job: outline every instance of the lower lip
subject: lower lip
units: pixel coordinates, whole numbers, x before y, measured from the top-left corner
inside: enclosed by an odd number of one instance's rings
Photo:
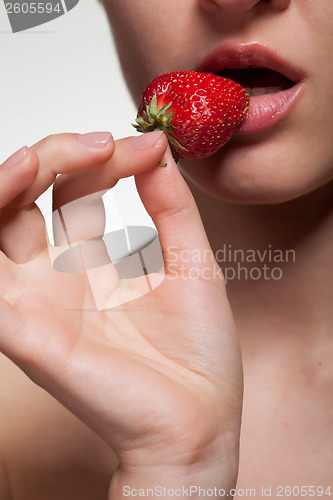
[[[272,94],[268,94],[260,96],[255,96],[250,98],[250,107],[244,119],[234,132],[235,135],[247,135],[263,131],[277,124],[287,117],[298,100],[302,92],[303,85],[299,83],[288,89]]]

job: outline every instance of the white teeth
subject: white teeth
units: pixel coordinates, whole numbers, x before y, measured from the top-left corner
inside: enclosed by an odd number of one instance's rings
[[[269,94],[273,94],[278,92],[282,90],[282,87],[261,87],[259,88],[246,88],[246,90],[250,96],[251,97],[264,95]]]
[[[277,87],[268,87],[267,89],[268,93],[273,94],[271,93],[276,93],[282,91],[282,87],[281,87],[275,86]]]
[[[266,88],[253,88],[253,96],[257,96],[264,95],[268,92],[266,92]]]

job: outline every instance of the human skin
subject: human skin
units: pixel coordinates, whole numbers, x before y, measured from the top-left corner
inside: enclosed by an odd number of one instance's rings
[[[133,4],[130,0],[106,1],[105,5],[110,19],[125,77],[137,105],[145,85],[155,76],[173,70],[196,70],[206,56],[216,47],[224,43],[244,44],[259,43],[279,53],[281,57],[304,72],[302,95],[292,112],[283,123],[258,134],[234,137],[232,141],[217,154],[205,160],[183,161],[181,167],[188,177],[204,189],[223,199],[243,203],[274,203],[290,200],[310,192],[332,180],[332,120],[331,111],[333,104],[332,82],[333,70],[329,62],[333,48],[332,33],[332,3],[328,0],[317,2],[297,0],[271,2],[253,1],[202,1],[194,0],[177,2],[157,3],[152,0]]]
[[[331,403],[332,371],[330,361],[333,353],[331,336],[332,326],[332,288],[331,261],[332,247],[331,178],[332,155],[329,146],[330,121],[326,109],[321,101],[325,85],[316,97],[321,114],[314,118],[318,126],[324,121],[327,125],[317,130],[315,139],[316,149],[316,169],[310,170],[310,160],[301,171],[298,167],[300,160],[303,167],[313,153],[309,136],[302,120],[293,128],[297,113],[293,115],[282,126],[255,139],[250,137],[238,137],[214,159],[195,165],[180,165],[186,175],[200,210],[213,250],[218,251],[226,243],[234,248],[250,248],[264,250],[270,243],[281,249],[296,249],[296,263],[281,264],[284,278],[277,282],[272,280],[234,280],[228,284],[228,292],[241,342],[245,379],[245,391],[238,487],[258,487],[262,484],[274,485],[313,484],[327,484],[331,478],[331,455],[333,410]],[[243,42],[259,40],[268,44],[275,39],[275,49],[286,41],[286,21],[295,29],[301,19],[302,27],[307,27],[301,38],[307,40],[310,61],[306,68],[309,73],[315,62],[310,56],[312,48],[316,47],[316,54],[320,52],[320,44],[325,48],[329,42],[329,27],[324,31],[331,9],[328,2],[320,2],[320,8],[316,2],[294,1],[256,2],[252,0],[206,3],[203,9],[196,1],[177,1],[177,11],[173,2],[155,3],[151,0],[145,3],[110,0],[106,6],[115,25],[126,30],[126,41],[117,35],[118,47],[124,63],[128,65],[126,72],[128,83],[138,81],[136,87],[131,83],[133,94],[137,100],[147,80],[157,73],[179,68],[178,64],[182,63],[182,69],[192,69],[193,57],[203,50],[202,44],[208,40],[209,46],[224,40],[238,40],[237,36],[241,32]],[[154,461],[160,459],[160,467],[150,468],[146,460],[151,458],[151,450],[148,445],[147,454],[141,453],[136,464],[136,475],[133,467],[130,475],[124,478],[134,486],[152,487],[152,480],[167,482],[170,487],[186,481],[197,481],[204,487],[208,482],[227,486],[234,485],[238,466],[238,440],[241,394],[241,381],[239,355],[223,287],[218,289],[213,302],[210,294],[215,287],[208,286],[201,295],[197,293],[196,282],[190,283],[191,291],[182,289],[186,284],[180,281],[161,302],[166,308],[169,296],[180,308],[185,297],[202,299],[195,308],[192,301],[181,312],[179,324],[172,323],[174,308],[166,309],[167,314],[157,323],[165,325],[161,337],[156,339],[162,352],[170,354],[176,342],[177,348],[184,342],[183,355],[191,358],[193,351],[198,355],[206,354],[202,362],[212,375],[221,380],[232,375],[233,385],[226,385],[228,402],[233,400],[232,437],[226,450],[224,446],[215,447],[206,454],[202,454],[194,469],[176,463],[170,468],[162,465],[169,450],[173,459],[177,456],[175,445],[179,442],[179,434],[170,439],[170,435],[164,433],[167,429],[162,425],[158,435],[163,438],[158,443],[161,454],[154,455]],[[13,310],[1,301],[2,317],[12,318],[7,323],[7,336],[4,327],[1,332],[1,349],[24,369],[37,382],[54,395],[83,421],[88,422],[91,427],[102,436],[105,445],[111,444],[120,456],[121,444],[116,438],[111,439],[110,422],[105,419],[105,413],[117,413],[114,396],[110,397],[114,405],[100,408],[101,399],[97,397],[107,389],[112,394],[109,386],[102,385],[98,375],[102,359],[108,367],[110,359],[104,358],[105,347],[110,347],[104,337],[103,329],[97,331],[99,342],[91,349],[89,326],[95,325],[95,316],[88,317],[78,352],[81,356],[72,357],[71,370],[61,370],[69,361],[58,353],[66,353],[67,339],[75,341],[77,323],[83,318],[72,318],[68,312],[63,319],[63,298],[58,296],[52,311],[56,327],[53,332],[51,347],[53,351],[51,357],[48,342],[40,343],[39,338],[47,338],[50,310],[49,304],[44,302],[43,295],[34,289],[30,305],[32,312],[40,309],[44,314],[44,321],[35,338],[31,332],[33,342],[13,342],[11,327],[15,318]],[[103,168],[103,161],[110,167],[109,157],[112,153],[111,149],[105,152],[102,160],[98,155],[87,157],[87,152],[81,150],[78,161],[73,163],[71,138],[67,137],[49,138],[34,146],[29,154],[29,162],[23,165],[23,171],[16,170],[17,180],[14,171],[6,175],[2,172],[1,187],[8,183],[2,193],[3,197],[8,195],[9,190],[19,189],[11,195],[24,193],[20,201],[29,199],[28,206],[23,203],[18,211],[20,217],[8,220],[8,209],[3,209],[1,249],[15,262],[22,258],[22,252],[35,253],[35,238],[27,237],[22,248],[14,244],[14,236],[22,231],[22,224],[37,229],[34,237],[41,235],[43,225],[32,203],[39,192],[46,188],[40,181],[53,163],[55,143],[61,160],[59,167],[67,166],[66,174],[87,168]],[[172,160],[168,157],[169,169],[152,169],[140,176],[136,170],[125,171],[138,174],[138,187],[149,210],[153,213],[155,204],[162,199],[165,203],[177,201],[177,208],[164,212],[180,214],[179,231],[175,231],[174,218],[170,224],[168,244],[174,245],[178,234],[185,232],[186,238],[196,237],[199,228],[200,238],[190,241],[191,247],[197,250],[204,238],[195,206],[191,201],[184,211],[184,203],[191,199],[176,173]],[[75,454],[81,457],[84,453],[78,444],[82,436],[89,452],[97,451],[98,467],[88,460],[82,461],[80,471],[90,470],[83,476],[94,476],[90,488],[96,488],[101,477],[96,469],[103,468],[102,480],[105,485],[110,472],[116,468],[118,460],[113,460],[104,447],[65,414],[54,404],[39,394],[36,399],[45,412],[47,422],[53,422],[51,441],[53,445],[58,441],[64,444],[66,440],[57,436],[57,423],[65,424],[65,436],[71,437],[76,429]],[[25,278],[39,278],[38,285],[43,289],[40,283],[47,265],[42,252],[31,262],[20,264],[18,268],[1,254],[2,278],[10,282],[12,297],[22,289],[22,285],[34,280]],[[22,452],[15,442],[15,435],[7,433],[8,426],[3,424],[1,446],[7,459],[2,461],[10,472],[10,480],[17,480],[16,490],[20,493],[17,498],[25,498],[26,470],[18,467],[17,462],[21,463]],[[26,458],[24,464],[29,463],[30,448],[43,450],[43,455],[49,456],[48,447],[43,448],[43,438],[50,439],[48,429],[43,434],[36,431],[36,440],[23,442],[28,444],[23,454]],[[89,358],[89,365],[90,383],[95,388],[89,395],[92,399],[83,397],[81,387],[82,371],[73,369],[84,365]],[[190,407],[189,400],[181,400],[184,393],[180,392],[181,407],[177,409],[176,415],[185,417],[178,419],[180,434],[184,432],[189,423],[186,419]],[[21,438],[23,431],[16,404],[10,403],[6,413],[1,416],[5,424],[15,419]],[[194,437],[202,435],[201,431],[214,428],[211,420],[199,418],[190,422]],[[152,383],[154,404],[159,400],[169,401],[165,396],[175,393],[174,388],[162,394],[160,384]],[[165,22],[166,16],[173,12],[178,12],[174,22],[176,30],[164,27],[164,23],[158,23],[158,18]],[[85,484],[71,491],[67,498],[82,498],[88,491]],[[69,482],[59,473],[59,496],[65,498]],[[182,330],[188,325],[189,317],[193,325],[207,323],[205,333],[200,336],[200,330]],[[217,350],[209,334],[215,338],[232,339],[227,349],[220,346]],[[119,497],[119,470],[111,492],[111,499]],[[139,39],[137,35],[139,21],[144,22],[146,33]],[[74,327],[72,334],[63,329],[58,317]],[[223,429],[226,422],[225,417],[218,412],[213,414]],[[242,151],[243,141],[252,141],[248,157]],[[145,168],[151,167],[156,158],[150,153],[146,159]],[[132,411],[120,414],[121,425],[133,415]],[[217,322],[222,328],[212,332],[211,318],[216,316]],[[312,38],[314,27],[318,27],[318,32],[325,42]],[[218,199],[206,195],[213,187],[218,189]],[[282,141],[283,126],[289,128],[288,141]],[[314,88],[318,75],[314,75],[307,85],[309,89]],[[159,40],[153,38],[155,23],[159,25]],[[225,402],[225,391],[218,392],[216,400]],[[20,280],[16,285],[12,278],[19,268]],[[64,456],[63,450],[57,449],[58,465]],[[4,389],[4,401],[9,400],[12,391]],[[289,155],[296,155],[298,150],[298,156],[293,163],[288,161]],[[287,160],[288,166],[282,177],[279,173]],[[182,31],[177,28],[186,22],[190,28]],[[134,333],[124,327],[123,338]],[[56,280],[61,279],[48,269],[49,276]],[[304,148],[302,155],[296,141],[301,141]],[[130,463],[134,456],[128,452],[126,464]],[[241,203],[228,204],[223,200],[232,199]],[[193,450],[193,442],[187,441],[187,450]],[[158,60],[159,52],[163,50],[164,62]],[[66,464],[77,463],[70,455]],[[137,164],[138,157],[133,157],[131,168]],[[27,312],[27,304],[23,301],[20,307]],[[39,413],[36,408],[36,414],[31,415],[30,424]],[[39,168],[33,150],[41,160]],[[33,394],[30,383],[27,399]],[[125,363],[123,373],[131,373]],[[101,411],[98,416],[95,411],[97,403]],[[197,359],[193,366],[194,372],[198,370]],[[147,51],[148,40],[154,48]],[[196,185],[192,184],[190,177],[196,177]],[[324,83],[326,77],[323,73],[319,79]],[[282,154],[278,161],[274,150]],[[124,163],[119,175],[125,175]],[[50,480],[46,493],[51,493]],[[288,155],[282,153],[288,145]],[[266,158],[265,165],[257,161]],[[121,398],[117,401],[124,407],[124,402]],[[163,233],[163,227],[160,223],[158,230]],[[65,181],[63,193],[68,192]],[[297,46],[297,39],[293,38],[292,43]],[[214,168],[214,161],[218,161],[218,168]],[[225,328],[226,317],[230,328]],[[204,350],[199,342],[204,339]],[[294,55],[300,57],[299,48]],[[244,184],[244,171],[248,182]],[[110,375],[114,375],[112,362]],[[47,283],[47,293],[52,291]],[[302,119],[307,112],[303,108]],[[277,203],[289,199],[289,203]],[[50,414],[57,415],[52,421]],[[110,468],[104,467],[109,460]],[[171,42],[176,37],[178,44]],[[153,320],[153,315],[144,316]],[[220,370],[225,370],[222,379]],[[317,140],[324,135],[323,142]],[[198,427],[199,421],[206,423]],[[41,495],[46,498],[45,489]],[[87,293],[86,300],[92,299]],[[174,330],[176,335],[169,337]],[[222,304],[226,309],[220,311]],[[269,167],[269,176],[265,171]],[[323,183],[322,189],[316,189]],[[51,358],[53,363],[46,363]],[[73,291],[71,282],[69,290]],[[147,386],[143,383],[142,390]],[[289,51],[289,46],[283,50]],[[264,203],[270,203],[270,208]],[[27,243],[32,243],[31,249]],[[147,300],[153,300],[151,295]],[[20,336],[20,330],[15,334]],[[226,460],[226,454],[231,461]],[[314,19],[318,20],[313,26]],[[28,400],[27,407],[31,408]],[[130,317],[136,316],[135,312]]]
[[[2,353],[16,363],[33,382],[44,389],[97,434],[95,438],[19,374],[0,357],[2,373],[6,373],[9,383],[0,385],[1,415],[0,478],[18,499],[55,498],[106,498],[111,475],[109,499],[122,498],[122,485],[134,488],[164,484],[171,489],[198,483],[203,487],[233,488],[235,484],[238,468],[238,452],[243,385],[239,345],[221,271],[214,259],[193,198],[167,148],[167,138],[161,131],[115,141],[108,132],[88,135],[63,134],[47,137],[30,148],[23,148],[0,167],[0,242],[1,250],[0,315],[1,319],[0,348]],[[73,245],[92,237],[97,253],[103,248],[104,208],[99,198],[105,190],[112,188],[119,178],[135,175],[138,191],[147,210],[157,227],[164,255],[165,271],[163,282],[149,293],[115,308],[96,309],[94,290],[108,299],[117,284],[116,273],[98,267],[82,273],[60,273],[53,269],[49,254],[43,217],[33,201],[54,182],[53,209],[92,194],[87,205],[64,220]],[[201,262],[171,261],[171,245],[176,256],[195,248],[209,259]],[[138,282],[135,278],[127,283],[132,291]],[[75,234],[70,231],[68,220],[75,225]],[[189,278],[194,268],[198,273],[196,279]],[[163,157],[167,167],[156,166]],[[88,217],[87,207],[94,211],[94,217]],[[54,227],[55,241],[61,237]],[[121,290],[126,294],[126,279]],[[36,450],[30,461],[30,449]],[[11,496],[0,491],[4,498]]]
[[[333,47],[333,6],[331,1],[290,0],[271,2],[239,0],[146,2],[132,2],[128,0],[105,0],[105,8],[108,13],[126,80],[135,102],[139,104],[142,91],[150,79],[167,71],[196,69],[205,56],[221,43],[259,43],[271,48],[305,72],[302,95],[290,114],[278,125],[258,134],[234,137],[219,153],[205,160],[181,161],[179,166],[187,180],[196,199],[214,254],[228,245],[233,249],[256,249],[263,251],[270,246],[283,250],[294,249],[296,262],[282,263],[283,278],[279,280],[233,279],[227,288],[241,343],[245,382],[239,481],[239,487],[256,487],[264,483],[272,485],[329,482],[332,476],[328,465],[331,459],[332,435],[333,410],[330,395],[333,379],[331,364],[333,349],[332,283],[333,227],[332,200],[333,190],[332,109],[333,103],[331,54]],[[221,267],[236,266],[227,259]],[[264,264],[273,267],[272,262],[264,258]],[[259,264],[243,263],[249,269]]]

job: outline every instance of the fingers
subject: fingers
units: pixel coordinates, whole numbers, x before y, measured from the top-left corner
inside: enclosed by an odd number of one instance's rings
[[[164,256],[166,275],[171,272],[189,271],[191,267],[201,271],[205,269],[207,273],[214,273],[217,265],[210,247],[197,206],[189,188],[180,173],[168,147],[163,161],[167,163],[167,167],[157,167],[149,171],[141,173],[136,176],[136,185],[141,198],[158,231]]]
[[[97,132],[83,135],[75,134],[62,134],[48,137],[28,149],[27,157],[21,165],[19,173],[9,175],[10,168],[3,170],[6,181],[6,188],[11,195],[2,197],[1,205],[7,208],[1,215],[0,249],[15,263],[24,263],[31,259],[33,255],[47,247],[44,220],[38,208],[34,205],[34,201],[51,186],[58,174],[72,172],[79,169],[95,169],[107,162],[114,151],[114,142],[110,132]]]
[[[47,248],[44,219],[39,209],[35,204],[22,210],[14,209],[3,211],[0,221],[0,249],[11,261],[17,264],[24,263],[28,261],[35,255]]]
[[[13,262],[21,263],[26,262],[38,250],[46,247],[44,221],[38,209],[32,206],[33,202],[54,182],[58,174],[62,174],[57,180],[54,195],[54,209],[73,200],[91,193],[98,193],[113,186],[119,178],[129,176],[154,166],[162,157],[167,146],[167,140],[163,133],[157,132],[136,137],[119,140],[116,146],[113,140],[111,134],[103,132],[80,135],[76,134],[63,134],[47,137],[29,149],[29,168],[26,176],[22,175],[17,188],[12,184],[17,176],[7,175],[6,189],[3,195],[3,206],[10,200],[10,210],[3,214],[0,241],[0,247]],[[27,232],[31,229],[31,236],[27,238]]]
[[[9,203],[23,191],[33,184],[37,176],[39,163],[37,154],[34,150],[27,147],[23,147],[6,160],[0,167],[0,209],[4,207]]]
[[[115,142],[115,150],[112,156],[103,166],[98,169],[98,176],[95,170],[80,172],[75,172],[59,177],[55,183],[54,192],[54,210],[76,199],[95,193],[103,194],[103,191],[110,189],[116,184],[119,179],[128,177],[152,168],[160,161],[167,147],[167,140],[165,135],[159,131],[138,136],[121,139]]]
[[[8,219],[12,219],[15,215],[4,211],[8,204],[14,201],[20,193],[31,186],[35,180],[38,172],[39,160],[35,151],[27,147],[23,147],[6,160],[0,167],[0,213],[2,210],[0,221],[0,254],[1,258],[0,262],[1,270],[1,274],[5,277],[10,262],[2,252],[6,250],[6,232]],[[18,243],[13,233],[9,243],[11,247],[15,248]]]
[[[115,151],[110,160],[96,171],[74,172],[70,174],[59,176],[55,182],[53,195],[54,235],[56,245],[79,245],[82,251],[88,246],[80,242],[89,241],[89,252],[80,251],[81,263],[88,272],[91,285],[96,290],[100,288],[104,290],[105,286],[95,286],[98,281],[100,285],[100,274],[92,269],[103,266],[103,277],[102,281],[111,282],[108,277],[107,264],[111,265],[105,246],[101,240],[104,234],[105,222],[105,213],[102,197],[105,191],[113,187],[120,178],[127,177],[141,171],[154,167],[162,157],[167,147],[167,141],[165,135],[161,132],[154,133],[123,139],[116,141]],[[72,249],[73,264],[66,260],[66,265],[75,268],[76,250]],[[110,272],[113,277],[114,271],[112,265]],[[68,251],[68,260],[71,255]],[[100,297],[97,303],[101,303]]]
[[[36,179],[32,186],[21,195],[15,204],[20,207],[26,206],[32,203],[53,184],[58,174],[65,174],[80,170],[94,169],[99,167],[109,160],[113,153],[115,147],[112,135],[108,132],[95,132],[86,134],[65,134],[53,135],[41,140],[32,147],[38,155],[40,165]]]

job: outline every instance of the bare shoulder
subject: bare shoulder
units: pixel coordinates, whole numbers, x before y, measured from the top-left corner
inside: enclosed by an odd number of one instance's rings
[[[0,500],[72,500],[76,498],[83,500],[105,500],[112,474],[117,465],[114,454],[101,439],[47,393],[33,383],[10,361],[0,354],[0,445]],[[12,498],[10,494],[9,483],[12,489]]]

